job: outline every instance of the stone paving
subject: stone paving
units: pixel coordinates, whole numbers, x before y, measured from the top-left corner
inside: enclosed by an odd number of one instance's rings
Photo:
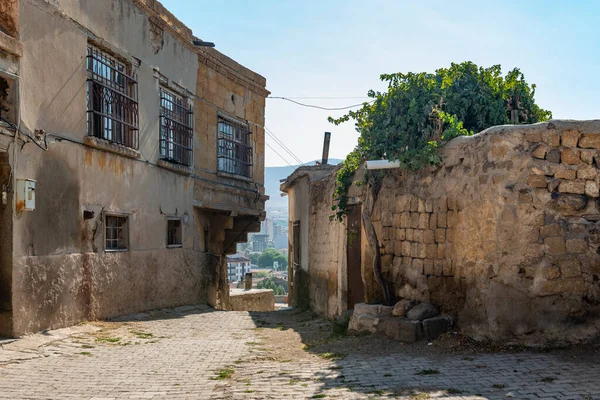
[[[478,399],[600,399],[600,366],[594,358],[573,359],[550,353],[444,354],[416,355],[412,352],[392,351],[384,355],[356,353],[349,347],[345,353],[320,353],[305,346],[302,329],[313,324],[315,329],[330,329],[327,322],[289,311],[269,313],[223,312],[203,307],[187,307],[137,315],[111,322],[93,323],[33,336],[12,342],[0,343],[0,399],[151,399],[168,398],[211,399],[284,399],[323,398],[356,399],[394,398],[420,400],[432,398],[473,400]],[[285,323],[276,323],[284,315]]]

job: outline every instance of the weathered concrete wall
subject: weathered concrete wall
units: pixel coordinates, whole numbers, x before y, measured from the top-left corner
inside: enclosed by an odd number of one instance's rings
[[[275,298],[273,290],[269,289],[254,289],[247,291],[240,289],[232,289],[230,293],[228,309],[232,311],[252,311],[256,312],[275,311]]]
[[[21,4],[21,39],[24,49],[21,61],[22,104],[21,127],[26,132],[42,129],[69,139],[50,143],[47,153],[30,143],[20,147],[12,161],[16,179],[36,179],[36,210],[14,213],[12,291],[14,335],[63,326],[87,319],[102,318],[159,307],[210,301],[214,294],[217,259],[207,254],[193,201],[194,181],[192,176],[178,174],[159,166],[159,89],[157,72],[167,79],[169,86],[176,85],[193,94],[196,88],[198,58],[192,45],[184,41],[157,18],[127,0],[94,2],[23,0]],[[139,158],[94,149],[84,144],[86,133],[86,75],[85,60],[88,41],[92,41],[133,64],[137,64],[140,139]],[[103,216],[106,211],[128,215],[129,235],[128,252],[105,252]],[[167,217],[181,217],[183,222],[183,244],[181,249],[167,248]],[[94,212],[90,219],[83,219],[83,211]],[[162,26],[163,32],[158,39],[156,26]]]
[[[564,343],[590,339],[598,335],[600,310],[600,224],[599,183],[600,121],[554,121],[530,126],[503,126],[492,128],[472,137],[454,139],[442,149],[443,162],[442,166],[411,173],[396,172],[384,180],[373,218],[380,243],[385,278],[394,285],[397,298],[431,301],[456,317],[460,328],[473,338],[535,345]],[[374,283],[369,250],[364,248],[363,267],[367,299],[375,300],[382,297]],[[332,193],[329,188],[318,198],[311,199],[312,204],[327,203]],[[339,279],[343,263],[337,260],[338,275],[328,279]],[[327,268],[328,260],[319,259],[320,269]],[[337,250],[338,258],[345,258],[345,251]],[[340,228],[330,227],[330,236]],[[323,241],[315,241],[310,250]],[[336,246],[329,246],[330,252],[335,252]],[[309,267],[317,269],[315,261]]]

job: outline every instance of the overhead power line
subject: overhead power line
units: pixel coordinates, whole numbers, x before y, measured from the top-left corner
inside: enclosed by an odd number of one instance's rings
[[[299,164],[303,164],[301,160],[280,140],[273,132],[266,127],[265,126],[265,130],[270,137],[287,153]]]
[[[268,147],[274,152],[285,162],[291,167],[293,167],[293,165],[289,163],[287,159],[284,157],[271,146],[265,141],[266,146]]]
[[[324,110],[333,111],[344,110],[348,109],[362,106],[365,104],[369,104],[373,103],[376,99],[366,102],[343,107],[335,107],[333,108],[325,107],[298,102],[289,98],[283,97],[268,97],[268,99],[279,99],[291,102],[304,107],[314,108]]]

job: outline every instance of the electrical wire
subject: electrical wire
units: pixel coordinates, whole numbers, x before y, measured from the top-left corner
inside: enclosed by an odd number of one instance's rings
[[[319,96],[313,97],[309,96],[303,97],[293,96],[295,97],[289,97],[288,95],[287,99],[367,99],[370,97],[366,96],[356,96],[352,97],[340,96]],[[275,98],[276,96],[272,97],[267,97],[270,98]]]
[[[18,132],[24,135],[29,138],[32,142],[42,150],[44,151],[48,151],[48,145],[46,141],[46,135],[44,135],[44,141],[45,147],[41,146],[37,141],[36,139],[31,136],[27,133],[23,131],[18,127],[14,124],[2,117],[0,117],[0,120],[4,121],[6,123]]]
[[[265,126],[265,130],[268,135],[285,151],[299,164],[303,164],[301,160],[280,140],[273,132],[266,127]]]
[[[270,148],[273,151],[285,162],[291,167],[293,167],[293,165],[289,163],[287,159],[285,158],[271,146],[265,141],[266,146]]]
[[[344,110],[348,109],[362,106],[366,104],[370,104],[376,101],[376,99],[366,102],[349,106],[332,108],[324,107],[298,102],[289,98],[283,97],[266,97],[269,99],[279,99],[288,101],[304,107],[313,108],[324,110],[333,111]]]

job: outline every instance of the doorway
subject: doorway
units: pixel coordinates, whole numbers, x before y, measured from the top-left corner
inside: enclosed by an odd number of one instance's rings
[[[0,152],[0,192],[2,192],[2,196],[0,200],[0,337],[12,337],[12,246],[13,242],[12,233],[12,178],[11,169],[7,152]]]
[[[348,206],[347,227],[347,285],[348,289],[347,302],[348,309],[354,309],[354,305],[364,301],[364,285],[362,277],[362,267],[361,251],[362,247],[361,236],[362,231],[361,210],[361,205]]]

